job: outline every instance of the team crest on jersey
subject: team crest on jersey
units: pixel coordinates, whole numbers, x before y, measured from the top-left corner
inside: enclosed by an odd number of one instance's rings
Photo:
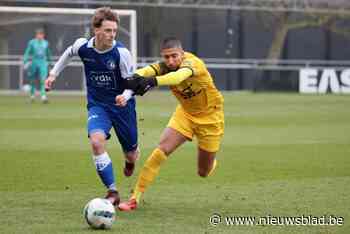
[[[107,61],[107,66],[109,70],[114,70],[115,68],[115,64],[114,60],[111,60],[111,59]]]

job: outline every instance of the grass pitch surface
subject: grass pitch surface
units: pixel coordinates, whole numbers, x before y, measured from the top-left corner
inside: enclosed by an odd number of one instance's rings
[[[218,157],[219,163],[216,171],[212,177],[200,178],[197,174],[196,142],[188,142],[175,152],[163,166],[158,177],[146,193],[137,211],[129,213],[117,212],[117,220],[110,233],[350,233],[350,96],[281,94],[224,93],[225,101],[225,134]],[[82,208],[90,199],[104,195],[105,191],[96,174],[92,160],[86,132],[86,117],[85,98],[78,96],[68,97],[56,96],[50,97],[50,104],[44,105],[39,102],[30,105],[25,96],[1,96],[0,103],[0,233],[102,233],[106,231],[92,231],[83,220]],[[136,176],[148,155],[157,144],[160,135],[176,105],[176,101],[169,92],[152,92],[138,99],[139,139],[142,155],[136,169]],[[137,177],[125,178],[122,174],[123,160],[122,153],[114,134],[107,146],[113,161],[118,184],[123,200],[127,199]],[[342,220],[343,225],[281,225],[271,220],[280,217],[299,217],[304,216],[319,217],[332,215]],[[271,224],[259,225],[246,222],[242,225],[226,225],[225,217],[238,216],[258,219],[270,217]],[[209,217],[215,213],[222,215],[221,223],[214,227],[209,222]]]

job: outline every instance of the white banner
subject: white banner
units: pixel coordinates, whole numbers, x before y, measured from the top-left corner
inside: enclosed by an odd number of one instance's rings
[[[329,92],[331,93],[335,93],[350,94],[350,69],[346,69],[339,72],[333,69],[326,69],[322,70],[310,68],[305,69],[301,69],[299,75],[299,92],[302,93],[321,93],[321,94]]]

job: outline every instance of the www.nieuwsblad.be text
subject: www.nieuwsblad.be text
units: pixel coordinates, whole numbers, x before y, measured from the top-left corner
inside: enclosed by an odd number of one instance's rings
[[[226,216],[216,213],[209,216],[209,224],[213,226],[223,225],[230,226],[269,226],[267,225],[276,226],[340,226],[344,225],[344,217],[332,215],[315,216],[311,215],[291,216],[274,216],[270,215],[258,217],[252,216]]]

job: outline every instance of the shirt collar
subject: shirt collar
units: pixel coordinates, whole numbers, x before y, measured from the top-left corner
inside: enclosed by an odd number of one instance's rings
[[[110,48],[106,50],[102,51],[99,50],[94,47],[94,43],[95,37],[93,37],[88,41],[87,48],[93,48],[96,52],[101,53],[105,53],[113,49],[116,44],[116,42],[117,41],[113,40],[113,46]]]

